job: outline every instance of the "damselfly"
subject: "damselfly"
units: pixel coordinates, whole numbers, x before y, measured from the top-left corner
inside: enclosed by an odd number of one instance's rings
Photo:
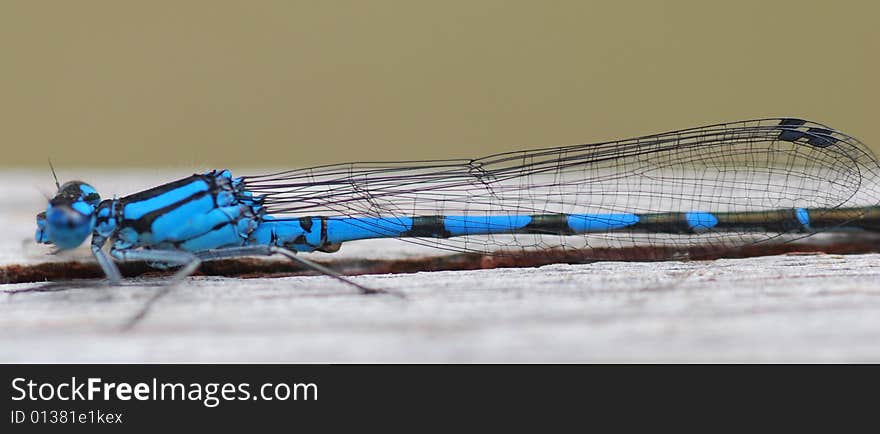
[[[102,200],[94,187],[76,180],[59,186],[46,211],[37,215],[36,241],[67,249],[77,247],[91,235],[91,250],[110,281],[119,282],[122,276],[113,261],[144,260],[158,267],[181,266],[176,276],[181,279],[195,271],[201,261],[242,256],[279,254],[344,281],[337,273],[301,257],[297,252],[336,251],[345,242],[374,238],[393,238],[455,251],[502,255],[524,250],[576,249],[588,258],[592,249],[635,245],[710,246],[722,248],[800,237],[823,231],[880,231],[880,164],[870,150],[853,137],[820,124],[793,118],[774,118],[725,123],[609,142],[509,152],[475,159],[334,164],[261,175],[235,177],[225,169],[195,175],[117,199]],[[109,240],[110,256],[102,249]],[[347,280],[365,292],[373,291]]]

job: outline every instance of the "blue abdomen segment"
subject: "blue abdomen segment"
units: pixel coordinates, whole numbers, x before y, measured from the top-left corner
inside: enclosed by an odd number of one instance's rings
[[[572,214],[568,215],[568,225],[574,233],[579,233],[600,232],[617,230],[629,227],[638,223],[639,219],[638,215],[629,213],[619,213],[617,214]]]
[[[795,211],[796,217],[799,223],[806,229],[810,229],[810,221],[809,210],[802,208],[797,208]]]
[[[528,225],[531,221],[531,216],[519,215],[511,215],[509,216],[448,216],[443,218],[443,223],[450,236],[457,236],[500,233],[515,231],[519,230]]]
[[[323,240],[326,226],[325,219],[321,217],[283,218],[276,218],[270,215],[265,215],[258,227],[249,235],[248,244],[255,245],[271,245],[293,249],[299,251],[312,251],[318,249],[324,244]]]
[[[328,243],[333,244],[360,239],[394,237],[402,237],[412,230],[415,219],[407,217],[393,217],[381,218],[328,218],[326,221],[326,234]]]
[[[321,249],[325,246],[355,240],[375,238],[401,237],[412,228],[414,219],[406,217],[372,218],[318,217],[286,218],[278,218],[268,215],[263,217],[261,224],[250,234],[248,243],[258,245],[271,245],[288,248],[299,251],[312,251]]]
[[[706,232],[716,227],[718,223],[718,219],[714,214],[706,212],[687,212],[685,215],[685,219],[690,230],[696,233]]]

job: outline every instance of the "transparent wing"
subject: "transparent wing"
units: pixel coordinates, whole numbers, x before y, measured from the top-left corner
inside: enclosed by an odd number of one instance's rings
[[[518,151],[465,160],[345,163],[243,177],[248,190],[264,196],[268,213],[284,217],[320,216],[383,217],[522,215],[566,213],[628,213],[753,211],[786,208],[829,208],[876,205],[880,199],[877,181],[880,174],[876,157],[856,139],[822,125],[797,119],[764,119],[726,123],[610,142]],[[548,233],[480,235],[441,239],[409,239],[413,242],[458,251],[495,253],[521,249],[562,247],[587,248],[669,244],[678,246],[700,244],[730,246],[766,240],[780,235],[776,233],[731,234],[714,232],[698,235],[656,234],[609,232],[569,236]]]

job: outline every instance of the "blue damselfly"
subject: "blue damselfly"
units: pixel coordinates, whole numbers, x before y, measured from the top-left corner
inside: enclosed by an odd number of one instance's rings
[[[774,240],[783,241],[827,231],[880,232],[880,164],[870,150],[853,137],[820,124],[791,117],[732,122],[608,142],[508,152],[475,159],[335,164],[259,175],[235,177],[227,170],[212,170],[117,199],[101,200],[97,190],[78,180],[59,185],[45,212],[38,214],[36,240],[67,250],[78,246],[91,235],[91,250],[110,281],[117,282],[122,278],[114,261],[143,260],[160,267],[181,266],[178,279],[191,274],[202,261],[242,256],[278,254],[372,292],[295,253],[336,250],[346,242],[374,238],[394,238],[454,251],[503,255],[526,250],[575,249],[588,258],[592,249],[636,245],[708,246],[728,248]],[[109,240],[110,256],[102,249]]]

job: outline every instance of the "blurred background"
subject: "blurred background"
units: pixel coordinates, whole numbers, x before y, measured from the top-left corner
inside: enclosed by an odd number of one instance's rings
[[[0,167],[45,168],[48,157],[64,172],[78,168],[141,167],[198,170],[220,167],[293,167],[342,161],[467,157],[519,148],[592,142],[744,118],[784,115],[810,118],[844,130],[880,151],[875,105],[878,98],[880,31],[878,2],[760,1],[713,2],[695,1],[592,2],[580,1],[263,1],[41,2],[4,0],[0,6],[0,142],[3,150]]]

